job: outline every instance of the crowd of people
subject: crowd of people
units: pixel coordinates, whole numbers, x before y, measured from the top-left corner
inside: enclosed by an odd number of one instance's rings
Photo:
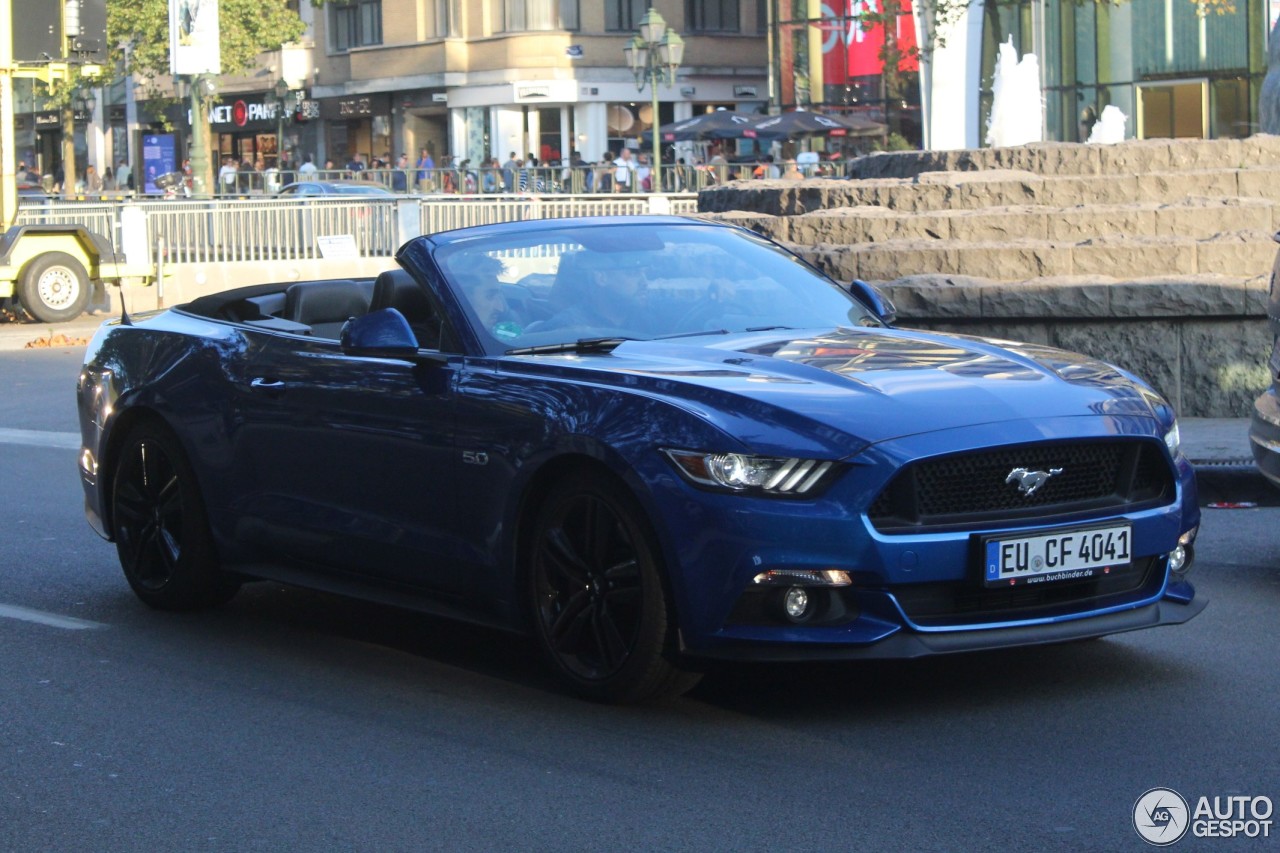
[[[269,194],[294,181],[321,180],[374,180],[396,193],[492,194],[497,193],[636,193],[693,191],[732,180],[755,179],[799,179],[810,176],[839,174],[843,164],[836,158],[799,163],[792,157],[779,162],[770,154],[752,162],[731,162],[719,146],[711,146],[706,159],[678,157],[661,165],[661,186],[657,187],[649,153],[628,148],[605,152],[598,161],[589,162],[576,150],[567,158],[544,162],[531,153],[522,158],[511,150],[505,160],[490,156],[475,164],[469,159],[450,158],[449,163],[438,163],[426,147],[413,159],[406,151],[393,158],[390,152],[365,160],[364,154],[354,152],[342,166],[328,158],[319,166],[310,153],[292,161],[287,154],[269,165],[264,156],[248,159],[225,156],[215,178],[215,192],[221,195]],[[92,163],[85,167],[73,186],[74,192],[89,194],[141,191],[126,160],[121,160],[114,169],[109,166],[100,173]],[[18,165],[18,183],[39,185],[52,194],[64,192],[64,178],[60,169],[47,176],[29,170],[25,161]],[[189,188],[192,173],[189,159],[180,166]]]
[[[135,190],[133,173],[127,161],[122,158],[114,170],[109,164],[100,174],[94,164],[88,164],[75,180],[70,189],[77,193],[98,194],[106,192],[125,192]],[[65,174],[60,166],[50,173],[43,175],[29,167],[27,161],[19,161],[16,173],[16,181],[19,186],[37,186],[49,193],[62,193],[67,189]]]

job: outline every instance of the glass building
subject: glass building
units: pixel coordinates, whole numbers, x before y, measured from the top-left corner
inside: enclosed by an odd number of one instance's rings
[[[1258,0],[975,0],[935,38],[926,24],[947,9],[929,0],[774,0],[771,59],[775,102],[782,107],[861,113],[885,122],[911,145],[935,148],[979,147],[987,121],[998,46],[1010,39],[1020,56],[1032,52],[1039,58],[1045,107],[1045,140],[1083,141],[1105,106],[1116,105],[1127,117],[1127,137],[1241,137],[1257,131],[1257,98],[1266,69],[1266,37],[1280,9]]]

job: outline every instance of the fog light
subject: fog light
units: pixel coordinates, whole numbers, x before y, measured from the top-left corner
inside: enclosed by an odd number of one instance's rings
[[[787,616],[794,621],[801,621],[809,614],[810,598],[808,593],[803,587],[793,586],[786,590],[783,600],[784,608]]]
[[[1173,551],[1168,554],[1168,560],[1169,570],[1175,574],[1181,574],[1187,566],[1187,553],[1186,549],[1183,545],[1179,544]]]

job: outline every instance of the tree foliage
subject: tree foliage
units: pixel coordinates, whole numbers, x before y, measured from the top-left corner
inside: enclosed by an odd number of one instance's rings
[[[157,98],[173,98],[173,91],[161,91],[157,86],[157,78],[168,77],[170,64],[168,0],[107,0],[107,29],[116,67],[125,76],[132,75],[149,96]],[[306,28],[298,14],[288,9],[285,0],[218,0],[222,74],[235,75],[251,70],[258,54],[275,49],[300,37]]]

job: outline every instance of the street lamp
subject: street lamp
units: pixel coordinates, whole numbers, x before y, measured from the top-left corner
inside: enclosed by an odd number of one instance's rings
[[[651,6],[639,23],[639,35],[632,38],[623,51],[627,62],[635,78],[638,91],[642,91],[647,81],[651,89],[652,105],[651,129],[653,148],[652,185],[656,188],[661,188],[658,92],[657,88],[659,81],[669,86],[675,82],[677,71],[683,60],[684,41],[678,33],[668,27],[666,20]]]
[[[277,170],[281,169],[283,158],[283,145],[285,113],[288,102],[288,97],[291,91],[288,83],[281,79],[276,82],[273,91],[269,91],[265,98],[268,105],[273,107],[277,121],[276,148],[276,166]]]
[[[208,118],[205,108],[205,103],[217,93],[217,83],[211,75],[191,75],[188,81],[190,103],[189,107],[192,139],[190,156],[192,169],[192,193],[197,197],[204,197],[210,188],[210,158],[208,146]]]

